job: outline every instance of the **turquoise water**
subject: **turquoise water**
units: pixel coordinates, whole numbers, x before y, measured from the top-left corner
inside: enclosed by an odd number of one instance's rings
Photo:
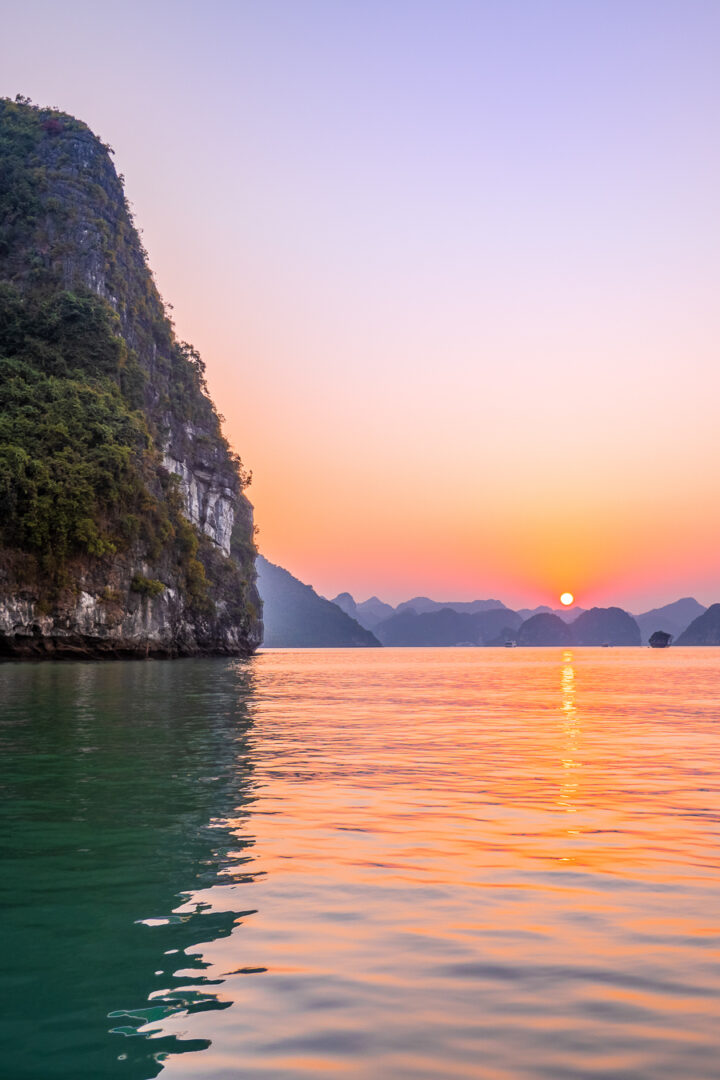
[[[3,956],[0,1061],[8,1080],[56,1078],[303,1078],[323,1076],[506,1080],[716,1080],[720,1072],[720,857],[717,840],[720,815],[720,650],[403,650],[264,652],[252,660],[0,665]]]

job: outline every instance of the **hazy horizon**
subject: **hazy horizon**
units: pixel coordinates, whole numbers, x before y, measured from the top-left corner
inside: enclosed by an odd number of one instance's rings
[[[495,594],[481,595],[466,597],[432,596],[426,592],[420,592],[395,599],[389,598],[376,592],[361,596],[356,595],[349,590],[340,590],[332,595],[323,594],[326,599],[334,600],[336,596],[348,591],[357,605],[375,598],[396,608],[401,603],[422,597],[438,603],[459,603],[488,600],[498,600],[513,610],[535,609],[544,606],[554,611],[565,611],[570,612],[581,609],[586,610],[592,606],[619,607],[624,606],[611,600],[602,605],[583,604],[576,598],[571,606],[563,607],[559,601],[536,604],[522,603],[511,605],[506,602],[503,597]],[[681,600],[693,599],[706,608],[719,601],[712,600],[708,601],[689,594],[683,594],[670,599],[661,601],[646,608],[636,609],[627,608],[630,614],[641,615],[656,608],[662,608]]]
[[[461,601],[496,595],[511,607],[557,606],[559,593],[569,589],[582,607],[615,605],[638,613],[691,594],[707,604],[720,595],[720,462],[716,450],[720,262],[716,120],[720,107],[720,7],[709,2],[598,4],[554,2],[335,5],[329,2],[125,4],[120,11],[74,0],[63,5],[61,36],[54,4],[33,1],[5,13],[0,91],[72,112],[112,145],[162,295],[173,305],[178,334],[198,347],[231,443],[251,470],[261,551],[327,596],[452,596]]]
[[[362,594],[356,594],[350,589],[340,589],[334,593],[325,593],[311,581],[301,582],[311,586],[319,595],[331,601],[344,594],[349,594],[357,605],[376,599],[395,608],[401,604],[419,598],[428,599],[436,603],[471,603],[475,601],[496,600],[515,611],[526,609],[533,610],[543,606],[555,611],[573,612],[587,609],[593,606],[613,606],[624,607],[611,599],[604,605],[583,604],[576,596],[570,605],[563,605],[559,597],[551,598],[545,603],[534,604],[519,602],[514,605],[508,604],[502,596],[491,592],[482,595],[464,596],[434,595],[422,590],[412,594],[397,594],[393,591],[381,595],[378,591]],[[627,609],[632,615],[641,615],[658,608],[662,608],[684,600],[694,600],[706,608],[719,601],[701,599],[688,593],[682,593],[672,598],[662,600],[645,608]],[[269,562],[275,565],[280,565],[262,551],[259,553]],[[296,577],[291,567],[281,567]]]

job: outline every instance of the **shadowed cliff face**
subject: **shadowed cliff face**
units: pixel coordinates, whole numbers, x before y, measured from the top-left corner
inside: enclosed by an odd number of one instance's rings
[[[378,639],[336,604],[318,595],[312,587],[300,581],[287,571],[258,555],[258,583],[264,606],[264,645],[273,648],[321,648],[372,647],[380,645]]]
[[[200,652],[249,653],[262,636],[261,605],[255,584],[252,508],[242,490],[250,478],[223,438],[217,414],[206,392],[203,362],[192,347],[177,341],[152,277],[107,146],[72,116],[0,100],[0,637],[0,651],[16,654],[182,655]]]
[[[674,644],[680,646],[715,646],[720,645],[720,604],[711,604],[707,610],[696,618],[678,638]]]

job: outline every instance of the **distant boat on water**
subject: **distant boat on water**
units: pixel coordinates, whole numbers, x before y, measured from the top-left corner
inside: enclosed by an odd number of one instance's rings
[[[504,647],[507,648],[516,648],[518,643],[514,640],[506,640]]]
[[[671,634],[660,630],[657,630],[649,637],[649,644],[651,648],[665,648],[669,647],[673,639]]]

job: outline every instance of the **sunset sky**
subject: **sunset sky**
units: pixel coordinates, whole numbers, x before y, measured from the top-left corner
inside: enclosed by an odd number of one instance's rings
[[[27,2],[3,13],[0,93],[59,107],[80,117],[112,145],[161,293],[173,306],[177,332],[200,349],[229,440],[255,475],[251,489],[262,552],[328,596],[347,589],[361,600],[374,593],[393,603],[419,593],[441,599],[499,598],[511,605],[554,604],[566,588],[584,605],[618,603],[637,612],[691,593],[704,603],[720,600],[720,140],[720,4],[712,0],[474,0],[424,0],[66,3]]]

